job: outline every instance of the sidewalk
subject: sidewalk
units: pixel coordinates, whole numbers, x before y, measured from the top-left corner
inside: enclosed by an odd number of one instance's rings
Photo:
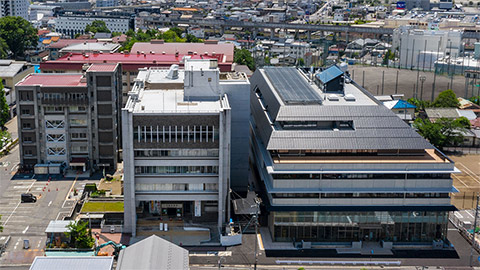
[[[18,138],[18,127],[17,116],[15,116],[15,117],[9,120],[5,125],[5,126],[10,133],[11,135],[11,139],[14,140]]]

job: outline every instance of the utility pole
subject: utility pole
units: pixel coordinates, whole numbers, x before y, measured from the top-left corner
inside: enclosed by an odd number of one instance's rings
[[[475,244],[475,240],[477,221],[479,206],[479,194],[477,191],[476,198],[476,204],[475,213],[473,230],[472,237],[472,241],[470,257],[470,265],[472,268],[473,264],[473,252]]]
[[[420,77],[421,84],[420,99],[421,100],[423,100],[423,86],[426,79],[426,76],[422,75]]]
[[[255,203],[256,211],[254,216],[255,228],[255,249],[254,253],[255,257],[254,266],[254,270],[258,269],[257,268],[258,258],[258,221],[259,209],[261,201],[262,200],[257,197],[257,198],[255,198]]]

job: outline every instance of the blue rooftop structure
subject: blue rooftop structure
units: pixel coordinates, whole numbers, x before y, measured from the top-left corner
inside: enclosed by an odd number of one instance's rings
[[[416,108],[416,106],[403,100],[398,100],[398,102],[394,105],[392,109],[403,109],[407,108],[408,109],[412,108]]]
[[[333,65],[320,73],[316,75],[317,79],[318,79],[324,84],[329,82],[342,75],[344,73],[335,65]]]

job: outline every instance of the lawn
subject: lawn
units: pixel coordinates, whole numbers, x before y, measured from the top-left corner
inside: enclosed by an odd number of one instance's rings
[[[124,203],[122,202],[85,202],[83,206],[81,212],[84,213],[107,212],[123,212],[124,210]]]

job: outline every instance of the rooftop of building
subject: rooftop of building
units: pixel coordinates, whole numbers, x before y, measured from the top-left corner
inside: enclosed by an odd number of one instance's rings
[[[41,270],[45,269],[56,270],[66,269],[73,270],[92,269],[103,270],[109,270],[113,269],[114,258],[112,256],[106,257],[93,256],[87,257],[70,257],[72,256],[64,257],[54,257],[50,256],[46,257],[40,256],[36,256],[29,270]]]
[[[90,43],[94,43],[98,41],[95,39],[61,39],[56,42],[49,45],[48,48],[52,48],[59,49],[66,47],[73,44],[86,43],[84,42]]]
[[[122,70],[132,71],[136,71],[140,68],[148,66],[169,66],[173,64],[183,64],[185,57],[189,57],[192,59],[217,59],[220,65],[225,64],[220,60],[224,59],[223,54],[209,55],[204,55],[194,54],[190,55],[180,54],[177,55],[173,54],[164,54],[161,52],[155,52],[137,53],[103,53],[98,52],[84,53],[69,53],[55,60],[46,61],[40,64],[42,70],[49,70],[64,69],[68,70],[75,69],[81,69],[83,64],[88,63],[122,63]]]
[[[13,77],[24,69],[27,63],[22,61],[6,60],[0,60],[0,77],[2,78],[6,78]]]
[[[150,42],[137,42],[132,46],[131,53],[142,52],[147,52],[154,51],[159,53],[164,52],[167,54],[173,54],[177,53],[187,55],[190,53],[206,54],[210,55],[215,54],[220,54],[224,55],[225,59],[218,62],[233,62],[234,50],[234,44],[226,43],[216,44],[218,43],[165,43],[162,41],[152,41]]]
[[[129,109],[134,113],[177,113],[181,114],[190,113],[217,113],[228,107],[228,101],[220,98],[220,96],[205,100],[187,96],[186,97],[184,89],[185,69],[179,70],[177,65],[176,67],[178,71],[176,76],[170,77],[173,66],[169,69],[159,68],[140,69],[128,101],[125,107]],[[189,71],[199,71],[204,68],[207,70],[212,61],[186,61],[185,65]]]
[[[369,163],[375,164],[396,163],[448,163],[452,162],[439,152],[434,149],[426,149],[422,156],[419,153],[407,155],[408,154],[390,155],[383,155],[361,156],[361,160],[358,156],[337,155],[329,156],[322,155],[317,157],[313,156],[277,156],[273,158],[274,163],[279,164],[286,163],[293,164],[297,163],[306,164],[304,163],[315,164],[326,163],[330,164],[349,163],[347,164],[356,163],[366,164]]]
[[[18,86],[33,86],[38,85],[42,86],[67,87],[87,87],[86,81],[81,79],[84,78],[83,74],[57,74],[33,73],[35,74],[30,74],[23,79],[23,80],[16,84]]]
[[[338,84],[339,90],[326,92],[314,81],[315,75],[298,69],[290,68],[264,68],[257,70],[251,78],[252,87],[258,87],[266,111],[269,115],[270,126],[261,126],[267,150],[358,150],[433,149],[435,148],[366,90],[353,81],[345,74],[343,83],[332,81],[329,76],[323,75],[326,82]],[[341,76],[336,72],[333,77]],[[254,117],[258,113],[253,110]]]
[[[118,65],[119,64],[114,63],[108,64],[110,63],[105,64],[101,64],[95,63],[90,66],[87,71],[104,72],[111,72],[115,71]]]
[[[65,47],[60,50],[62,52],[76,52],[93,51],[114,52],[120,48],[120,45],[115,43],[99,42],[86,42],[84,43],[78,43],[69,45]]]

